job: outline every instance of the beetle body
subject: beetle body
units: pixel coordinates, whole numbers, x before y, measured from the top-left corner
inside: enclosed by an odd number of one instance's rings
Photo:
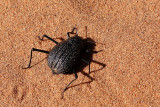
[[[69,73],[72,72],[72,71],[75,66],[77,62],[80,58],[81,51],[83,48],[83,43],[82,38],[81,38],[77,35],[72,37],[71,37],[64,41],[60,43],[59,43],[54,47],[53,48],[49,53],[48,58],[48,66],[53,70],[51,71],[55,74],[65,73]]]

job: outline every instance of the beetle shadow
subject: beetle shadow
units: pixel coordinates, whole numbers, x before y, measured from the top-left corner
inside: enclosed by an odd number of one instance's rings
[[[105,68],[106,64],[104,64],[98,61],[94,60],[93,61],[93,56],[94,54],[98,54],[102,51],[104,50],[101,50],[95,51],[96,42],[92,39],[90,38],[85,38],[83,44],[84,42],[84,47],[83,45],[84,48],[81,53],[82,53],[81,56],[82,57],[80,58],[84,60],[82,60],[80,60],[77,64],[77,71],[79,72],[83,71],[84,68],[88,66],[90,66],[91,63],[95,63],[101,66],[101,68],[95,70],[89,71],[91,73],[101,70],[104,68]],[[85,60],[85,61],[86,62],[82,61]]]
[[[93,54],[99,54],[101,50],[99,51],[94,51],[95,49],[96,43],[93,39],[89,38],[85,38],[87,39],[83,39],[83,45],[84,49],[82,50],[81,55],[80,61],[78,61],[77,65],[76,63],[76,68],[75,68],[78,74],[78,72],[80,72],[85,76],[89,78],[91,80],[84,82],[83,82],[79,84],[74,85],[69,87],[68,88],[67,90],[70,88],[80,85],[85,84],[87,84],[92,82],[96,79],[92,77],[91,78],[90,74],[98,71],[101,70],[106,67],[106,64],[104,64],[98,61],[94,60],[93,59]],[[93,63],[100,65],[101,67],[95,70],[87,71],[89,72],[87,73],[83,71],[85,67],[88,67],[86,66],[90,67],[89,70],[90,70],[91,67],[90,64]],[[68,73],[68,74],[72,74],[70,73],[72,72]],[[81,60],[82,59],[84,60]]]

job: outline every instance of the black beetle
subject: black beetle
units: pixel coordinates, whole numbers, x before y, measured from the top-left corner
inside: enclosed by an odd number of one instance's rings
[[[31,67],[32,52],[35,51],[41,52],[43,53],[47,53],[48,55],[48,65],[51,69],[53,73],[53,74],[57,74],[74,73],[75,75],[75,79],[72,80],[65,88],[63,92],[64,93],[70,84],[78,78],[77,74],[75,70],[76,64],[81,60],[89,65],[89,73],[90,71],[90,62],[85,60],[86,59],[81,58],[81,54],[83,50],[84,52],[84,46],[83,44],[84,40],[80,37],[79,37],[77,33],[77,29],[75,26],[72,31],[67,33],[68,39],[59,43],[46,35],[43,35],[42,39],[39,37],[40,40],[43,40],[44,37],[47,38],[56,44],[51,51],[47,51],[39,49],[33,48],[32,48],[31,52],[30,59],[28,67],[24,68],[22,66],[22,69],[26,69]],[[75,36],[71,37],[70,38],[70,34],[75,34]],[[98,53],[99,51],[93,51],[93,53]],[[85,52],[90,52],[89,50],[85,50]],[[76,28],[76,33],[74,33],[74,31]],[[87,41],[90,42],[92,41]],[[99,50],[101,51],[103,50]]]

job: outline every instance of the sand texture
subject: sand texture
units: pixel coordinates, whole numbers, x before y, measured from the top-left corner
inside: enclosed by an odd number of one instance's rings
[[[0,0],[0,106],[3,107],[156,107],[160,106],[160,0],[81,0]],[[32,67],[29,69],[21,69],[29,64],[30,51],[33,47],[49,51],[55,44],[48,40],[40,41],[37,37],[45,34],[53,38],[59,42],[67,38],[66,33],[72,30],[76,23],[78,30],[78,35],[85,39],[87,37],[96,42],[95,50],[103,50],[103,51],[93,55],[93,61],[91,64],[91,72],[88,76],[88,66],[81,68],[81,70],[78,74],[78,78],[64,94],[64,98],[61,100],[61,93],[66,85],[72,80],[74,79],[74,75],[53,75],[47,64],[47,54],[36,52],[33,53]]]

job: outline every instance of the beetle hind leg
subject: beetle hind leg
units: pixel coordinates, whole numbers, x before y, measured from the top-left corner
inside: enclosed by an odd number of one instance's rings
[[[75,75],[75,79],[72,80],[64,89],[62,93],[62,97],[63,99],[64,92],[68,89],[69,85],[73,83],[78,77],[77,73],[76,73],[74,69],[73,72]]]

